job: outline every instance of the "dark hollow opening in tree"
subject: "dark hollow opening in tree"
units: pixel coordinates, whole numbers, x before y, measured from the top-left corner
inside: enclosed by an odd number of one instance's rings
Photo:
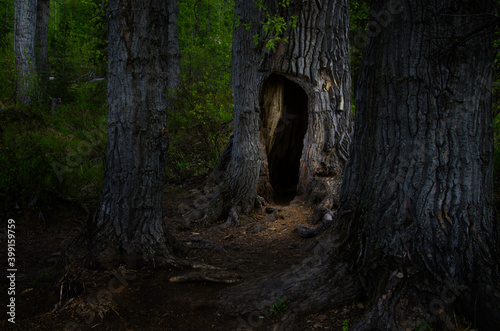
[[[262,111],[262,131],[263,143],[267,157],[270,183],[273,189],[275,202],[281,202],[286,203],[290,201],[296,196],[299,177],[299,171],[304,139],[308,124],[308,98],[306,93],[299,85],[280,75],[272,74],[267,80],[261,93]]]

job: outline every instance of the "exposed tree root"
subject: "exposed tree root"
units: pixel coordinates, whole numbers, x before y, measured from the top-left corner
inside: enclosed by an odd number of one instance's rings
[[[198,197],[190,207],[190,209],[185,216],[186,222],[205,224],[207,226],[214,223],[222,218],[227,217],[227,228],[235,221],[237,222],[237,210],[233,207],[229,207],[227,203],[228,199],[222,196],[223,189],[219,185],[210,194]],[[236,218],[233,218],[235,214]]]
[[[426,314],[420,305],[414,303],[407,299],[408,292],[404,291],[396,293],[390,293],[382,295],[372,306],[370,310],[365,314],[360,322],[352,326],[351,330],[415,330],[421,328],[429,322],[426,318]]]
[[[443,281],[436,279],[426,272],[406,275],[395,271],[384,281],[380,281],[377,285],[379,289],[375,292],[369,309],[358,324],[353,325],[352,330],[416,330],[421,329],[458,330],[470,327],[477,327],[481,330],[497,330],[500,324],[498,314],[498,297],[495,303],[481,311],[478,302],[491,303],[496,300],[490,296],[478,296],[472,302],[469,295],[471,287],[477,284],[461,285],[457,282],[449,280]]]
[[[236,211],[234,208],[231,208],[228,213],[227,221],[213,228],[213,230],[219,230],[226,229],[230,227],[235,227],[240,225],[240,221],[239,221],[237,212]]]
[[[216,244],[212,241],[200,238],[197,238],[189,237],[182,240],[185,241],[189,244],[188,245],[192,243],[200,243],[204,245],[202,246],[197,247],[189,246],[189,249],[207,249],[212,248]]]
[[[303,225],[299,225],[297,228],[300,237],[305,238],[311,238],[316,236],[325,231],[333,225],[335,221],[335,212],[333,212],[329,211],[323,216],[321,222],[317,227],[311,228],[308,227]]]
[[[269,309],[278,298],[285,298],[290,301],[290,311],[305,311],[328,304],[334,303],[340,306],[351,302],[362,295],[361,285],[350,271],[347,263],[331,261],[330,257],[326,254],[322,254],[306,259],[303,263],[283,272],[231,288],[221,297],[221,305],[224,313],[245,315],[252,314],[266,315]],[[334,269],[330,266],[334,264]]]
[[[266,212],[270,214],[263,219],[262,220],[261,222],[264,223],[273,222],[277,220],[279,215],[279,210],[275,208],[269,208],[266,208]]]
[[[270,316],[269,309],[280,298],[290,302],[287,308],[287,313],[274,329],[279,330],[287,330],[288,325],[294,321],[297,314],[301,314],[322,307],[341,307],[358,300],[366,300],[368,309],[360,321],[349,329],[354,330],[407,330],[424,329],[428,326],[437,329],[452,330],[469,325],[463,319],[464,314],[484,330],[497,330],[499,323],[498,314],[490,315],[499,309],[494,307],[500,300],[499,286],[494,289],[489,288],[489,296],[482,296],[475,290],[471,290],[473,283],[466,286],[457,281],[437,279],[426,270],[415,266],[410,269],[388,265],[364,271],[354,257],[348,261],[338,238],[333,245],[328,241],[333,237],[330,231],[320,239],[315,249],[315,255],[286,271],[232,287],[224,292],[219,302],[224,313],[237,316],[243,329],[259,327],[259,316]],[[467,310],[475,306],[484,309],[490,313],[478,312],[471,315]],[[337,252],[337,256],[342,256],[345,260],[338,260],[332,254],[333,250]]]
[[[225,293],[221,300],[224,313],[249,317],[245,319],[240,317],[241,323],[246,324],[257,323],[255,317],[269,315],[268,311],[278,298],[286,298],[290,303],[288,309],[291,313],[276,325],[276,330],[287,330],[290,321],[294,320],[296,315],[328,305],[330,307],[341,307],[354,301],[366,298],[367,293],[362,284],[357,273],[350,267],[350,263],[341,261],[339,262],[324,254],[307,259],[301,264],[287,271],[246,284],[242,284],[232,288]],[[377,298],[373,303],[360,322],[351,327],[352,330],[413,330],[419,327],[423,327],[427,322],[433,322],[450,329],[454,326],[447,307],[436,309],[437,315],[430,315],[429,302],[433,302],[433,296],[437,300],[438,296],[425,292],[422,286],[416,287],[399,272],[394,272],[384,281],[380,280],[380,284],[387,283],[384,291],[377,294]]]
[[[58,264],[64,266],[70,263],[79,263],[92,269],[102,268],[112,270],[126,264],[126,260],[115,252],[113,245],[110,244],[102,247],[98,250],[89,246],[90,241],[87,227],[83,228],[81,232],[68,246],[63,254],[61,254]],[[220,270],[219,268],[196,261],[188,260],[182,257],[187,254],[189,248],[166,231],[164,236],[155,247],[148,246],[151,250],[142,254],[143,260],[136,261],[136,265],[129,265],[130,268],[138,268],[146,265],[154,269],[160,269],[172,266],[180,268],[212,270]],[[203,242],[207,247],[213,245],[213,242],[198,238],[191,238],[189,240]]]
[[[223,271],[206,271],[202,272],[192,272],[179,276],[171,277],[168,281],[176,283],[181,282],[208,282],[219,283],[232,284],[237,283],[241,281],[241,277],[235,273]]]

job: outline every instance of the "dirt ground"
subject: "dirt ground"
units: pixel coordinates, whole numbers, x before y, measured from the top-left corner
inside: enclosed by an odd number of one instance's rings
[[[20,213],[16,223],[16,324],[9,323],[4,310],[0,318],[0,329],[35,330],[273,330],[273,326],[279,323],[293,303],[286,304],[277,315],[268,310],[257,316],[224,316],[219,312],[218,301],[221,291],[235,284],[259,277],[271,275],[298,263],[311,254],[310,249],[313,239],[304,239],[299,237],[296,229],[298,224],[307,224],[314,211],[298,201],[287,204],[269,206],[264,213],[240,217],[241,225],[224,229],[215,227],[208,228],[200,225],[188,228],[182,226],[182,213],[197,195],[201,185],[200,180],[194,180],[180,185],[170,185],[166,188],[165,203],[165,221],[171,232],[189,248],[186,258],[221,268],[213,274],[222,274],[225,280],[233,283],[216,283],[211,273],[200,275],[196,281],[186,282],[169,282],[172,277],[182,277],[194,271],[175,268],[160,270],[128,270],[122,267],[112,271],[87,270],[77,265],[71,265],[61,272],[55,271],[54,267],[58,256],[70,240],[77,235],[88,215],[78,206],[61,204],[59,208],[43,212],[45,221],[40,220],[39,211]],[[362,304],[354,302],[349,306],[339,309],[326,309],[297,316],[294,323],[294,330],[343,330],[343,324],[353,325],[365,309]],[[2,306],[6,307],[9,284],[7,280],[7,251],[6,238],[2,235],[0,249]],[[275,210],[276,220],[265,219]],[[276,298],[276,303],[282,300],[286,298]]]

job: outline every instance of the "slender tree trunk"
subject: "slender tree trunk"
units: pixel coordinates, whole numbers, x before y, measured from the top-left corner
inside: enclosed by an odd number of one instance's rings
[[[24,104],[31,104],[33,98],[36,94],[38,77],[37,76],[37,71],[35,51],[35,37],[37,17],[37,0],[15,0],[15,11],[14,44],[16,59],[17,75],[16,86],[17,100]]]
[[[260,28],[261,13],[256,10],[255,4],[251,1],[239,1],[235,2],[235,15],[238,21],[233,34],[232,84],[234,93],[235,123],[235,129],[228,145],[231,149],[223,152],[225,162],[220,162],[220,166],[217,177],[222,177],[227,169],[227,175],[215,191],[212,200],[210,213],[205,215],[205,219],[210,222],[215,220],[224,214],[230,207],[235,207],[242,212],[250,212],[255,206],[257,195],[256,188],[262,160],[259,143],[259,121],[258,84],[260,73],[258,72],[259,54],[256,50],[252,40],[253,34],[258,33]]]
[[[234,133],[212,177],[220,182],[206,208],[204,221],[213,222],[225,214],[231,208],[245,214],[261,204],[260,196],[267,200],[290,202],[297,194],[313,203],[323,203],[329,206],[337,202],[343,169],[346,162],[351,129],[349,55],[348,48],[348,6],[345,0],[333,1],[294,1],[286,10],[272,1],[264,1],[262,9],[257,8],[254,1],[235,1],[237,22],[233,37],[233,82],[235,113]],[[265,34],[261,22],[266,19],[266,10],[269,15],[281,17],[287,22],[293,22],[297,16],[296,28],[290,28],[280,39],[274,50],[267,50],[264,46],[271,36]],[[259,36],[259,46],[254,44],[255,35]]]
[[[226,213],[229,209],[234,207],[239,212],[248,213],[256,206],[257,196],[256,190],[262,159],[259,143],[259,119],[258,86],[259,77],[258,66],[260,57],[252,40],[254,34],[259,33],[262,13],[257,10],[253,1],[245,1],[241,0],[235,2],[236,25],[233,35],[232,83],[234,94],[235,119],[234,123],[235,129],[229,140],[228,144],[223,152],[217,168],[212,175],[214,182],[219,184],[206,204],[202,201],[197,202],[195,208],[187,218],[194,219],[201,218],[202,222],[213,222]]]
[[[95,217],[86,230],[87,243],[93,260],[98,266],[110,268],[122,264],[136,268],[141,266],[160,267],[177,260],[173,255],[177,247],[176,241],[166,230],[162,214],[163,191],[165,167],[165,157],[168,146],[167,125],[167,85],[169,68],[168,25],[170,1],[160,0],[140,1],[114,0],[109,2],[109,36],[108,139],[105,176],[100,206]]]
[[[492,185],[493,143],[491,110],[494,24],[493,1],[422,0],[397,2],[389,0],[372,1],[371,38],[366,49],[358,87],[356,119],[349,162],[345,171],[336,223],[322,238],[315,250],[316,254],[302,264],[268,279],[234,288],[221,302],[227,312],[262,313],[278,297],[285,297],[291,302],[289,310],[293,312],[326,306],[340,306],[351,300],[366,300],[367,310],[361,321],[352,330],[412,330],[430,323],[436,329],[456,329],[464,316],[483,330],[500,330],[500,228],[494,214]]]
[[[48,60],[48,31],[50,8],[50,0],[38,0],[37,9],[36,36],[36,60],[38,72],[39,73],[42,85],[45,86],[48,80],[49,73]]]

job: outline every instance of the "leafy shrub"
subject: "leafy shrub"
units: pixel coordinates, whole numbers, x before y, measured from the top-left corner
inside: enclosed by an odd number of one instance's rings
[[[288,308],[289,304],[290,304],[290,300],[286,300],[286,298],[277,298],[277,301],[269,308],[270,312],[274,315],[281,315],[285,313]]]
[[[37,133],[39,129],[33,123],[38,120],[26,111],[17,110],[2,114],[0,122],[5,125],[0,142],[0,167],[3,171],[0,177],[0,198],[2,202],[1,210],[6,211],[16,207],[25,207],[35,202],[41,198],[50,200],[52,191],[56,191],[60,189],[55,176],[50,166],[50,162],[46,155],[41,142],[37,138]]]
[[[2,171],[0,178],[0,211],[7,213],[16,207],[22,210],[35,206],[49,207],[59,197],[81,200],[94,199],[100,194],[100,187],[104,171],[104,161],[106,138],[104,106],[102,101],[93,108],[85,108],[72,105],[63,105],[52,114],[49,107],[41,104],[34,107],[14,108],[0,112],[0,167]],[[85,99],[85,95],[79,97]]]
[[[190,83],[184,80],[182,86],[176,91],[176,96],[172,101],[172,108],[169,114],[169,122],[170,144],[168,158],[167,173],[170,177],[183,178],[195,175],[204,174],[215,166],[232,130],[233,109],[232,94],[227,81],[219,87],[210,84],[205,81]]]
[[[0,46],[0,82],[2,82],[0,85],[0,112],[8,108],[13,106],[14,102],[15,88],[15,57],[13,43],[11,34],[10,41]]]
[[[206,173],[215,166],[232,130],[233,108],[233,98],[230,84],[231,64],[232,33],[234,17],[234,3],[223,0],[198,1],[194,0],[180,0],[179,5],[180,10],[178,15],[179,35],[181,55],[181,72],[183,73],[181,86],[174,92],[169,111],[169,131],[170,143],[167,166],[167,176],[177,179]]]

